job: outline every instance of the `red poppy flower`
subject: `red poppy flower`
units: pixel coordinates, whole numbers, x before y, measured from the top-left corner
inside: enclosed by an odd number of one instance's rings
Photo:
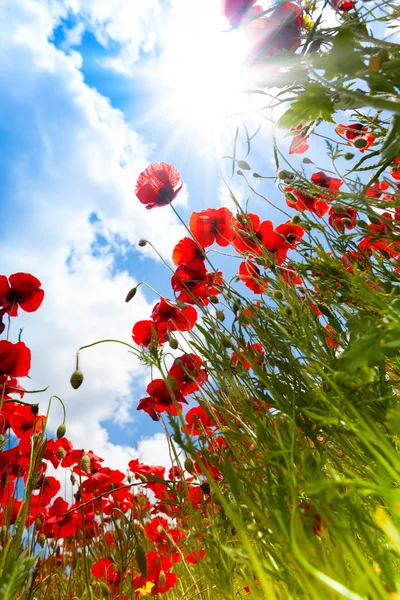
[[[106,582],[109,587],[116,591],[120,584],[121,580],[121,570],[114,570],[113,562],[109,559],[103,558],[92,566],[92,574],[96,577]]]
[[[7,399],[7,400],[11,399],[10,394],[18,394],[22,398],[25,392],[24,388],[21,386],[16,378],[10,378],[4,375],[0,375],[0,388],[3,400]],[[6,408],[3,406],[3,410]]]
[[[397,211],[393,214],[388,212],[385,212],[380,215],[382,219],[379,224],[375,223],[369,223],[369,230],[382,233],[383,235],[388,234],[394,230],[398,224],[396,222],[400,221],[400,215]]]
[[[174,291],[179,293],[178,299],[188,304],[194,304],[198,303],[204,305],[208,305],[210,295],[215,295],[219,292],[215,286],[221,284],[222,273],[207,273],[203,260],[192,260],[187,263],[180,265],[175,272],[171,279],[171,284]]]
[[[36,489],[39,489],[39,493],[31,497],[31,506],[38,505],[47,506],[50,502],[57,494],[61,489],[61,485],[59,481],[55,477],[43,475],[38,481],[36,485]]]
[[[380,182],[379,181],[374,183],[371,187],[369,187],[365,194],[366,197],[379,198],[380,198],[383,192],[386,191],[389,187],[388,183],[384,181]]]
[[[84,493],[101,494],[109,490],[111,484],[116,487],[120,487],[125,478],[124,474],[117,470],[113,470],[107,467],[102,467],[92,474],[88,478],[82,485],[82,489]]]
[[[172,564],[171,561],[158,552],[149,552],[146,554],[147,570],[147,574],[144,578],[142,574],[137,574],[132,581],[132,586],[138,596],[140,594],[139,589],[144,588],[147,582],[151,582],[155,585],[151,590],[152,595],[163,594],[176,585],[177,581],[177,575],[170,572]],[[163,572],[164,576],[160,577],[161,572]]]
[[[257,236],[266,250],[275,257],[278,264],[282,264],[285,260],[289,247],[290,247],[285,238],[283,229],[281,229],[281,234],[274,229],[272,221],[267,220],[261,223],[257,231]],[[292,228],[297,226],[291,225]]]
[[[259,268],[255,264],[250,261],[247,261],[240,264],[238,273],[239,277],[248,288],[257,294],[261,294],[265,291],[268,286],[268,282],[266,280],[261,278],[261,274]]]
[[[289,285],[299,285],[303,283],[302,280],[297,274],[294,268],[287,264],[283,265],[285,266],[281,266],[279,272],[284,281]]]
[[[61,464],[62,468],[69,467],[73,466],[73,472],[79,475],[87,475],[83,470],[80,465],[81,459],[84,452],[80,449],[74,449],[68,453],[66,457],[62,459]],[[104,462],[104,460],[96,455],[90,450],[84,454],[89,457],[90,463],[90,469],[92,473],[98,470],[101,466],[100,462]]]
[[[172,415],[175,407],[173,402],[187,403],[183,395],[181,390],[174,386],[174,382],[170,381],[168,387],[163,379],[155,379],[147,386],[146,391],[153,401],[154,409],[160,412],[170,410]]]
[[[332,0],[332,6],[336,8],[340,11],[343,12],[347,12],[354,8],[355,0]]]
[[[256,233],[260,224],[260,219],[258,215],[252,213],[248,213],[244,215],[240,215],[235,219],[233,219],[232,223],[235,232],[232,244],[236,250],[241,253],[251,253],[257,255],[261,255],[262,253],[259,242],[257,238]]]
[[[141,203],[145,205],[147,209],[164,206],[171,203],[174,200],[181,189],[183,184],[177,187],[180,181],[180,175],[178,170],[171,165],[162,162],[160,163],[153,163],[144,171],[140,175],[136,183],[135,193]]]
[[[400,254],[400,242],[392,240],[380,239],[375,238],[367,236],[359,243],[358,247],[365,253],[369,253],[376,252],[382,255],[383,257],[398,258]]]
[[[276,51],[285,50],[293,52],[297,49],[300,43],[300,35],[302,27],[302,10],[297,6],[289,2],[283,2],[278,5],[267,18],[261,18],[252,22],[245,30],[248,35],[248,42],[249,46],[248,61],[249,66],[251,66],[262,58],[275,55]]]
[[[395,164],[397,165],[392,165],[390,168],[390,173],[393,178],[397,181],[400,181],[400,165]],[[394,163],[400,163],[400,158],[395,158],[394,161]]]
[[[22,342],[14,344],[6,340],[0,340],[0,375],[7,375],[11,377],[24,377],[28,375],[31,364],[31,352],[27,346]]]
[[[276,227],[275,232],[281,237],[283,242],[287,247],[291,249],[295,249],[297,245],[300,241],[304,234],[304,229],[299,225],[294,224],[290,220]]]
[[[205,555],[205,551],[203,549],[198,552],[194,551],[185,557],[186,561],[192,564],[196,564],[199,560],[203,560]]]
[[[290,145],[289,154],[302,154],[309,149],[307,142],[309,138],[309,135],[307,135],[307,129],[302,126],[304,125],[300,124],[296,127],[291,129],[290,131],[297,131],[301,132],[292,137],[292,140]]]
[[[364,126],[360,123],[357,123],[348,125],[339,124],[334,131],[343,136],[344,134],[350,145],[357,147],[362,153],[366,150],[374,143],[376,138],[372,135],[367,133],[369,131],[368,127]],[[362,146],[353,142],[358,139],[363,139],[365,143]]]
[[[195,436],[199,435],[204,432],[205,434],[210,435],[213,431],[216,426],[214,422],[204,410],[202,407],[198,406],[189,410],[185,415],[186,427],[189,434]],[[185,431],[182,426],[182,431]]]
[[[191,233],[203,248],[207,248],[215,242],[220,246],[224,247],[229,245],[234,236],[234,232],[232,228],[232,223],[233,215],[228,208],[223,207],[219,209],[208,209],[198,213],[193,212],[190,219],[189,226]]]
[[[208,377],[201,360],[194,354],[190,353],[181,356],[174,361],[168,373],[168,378],[175,380],[177,387],[181,393],[185,396],[196,391],[207,381]]]
[[[312,183],[317,186],[329,190],[326,195],[321,194],[321,198],[329,202],[331,198],[337,197],[338,191],[343,184],[343,182],[339,179],[327,176],[323,171],[312,174],[311,179]]]
[[[164,478],[165,471],[165,467],[161,466],[149,466],[141,462],[137,459],[132,459],[128,464],[129,469],[135,474],[135,478],[138,479],[137,474],[141,474],[146,476],[150,475],[154,475],[160,478]]]
[[[159,334],[175,331],[188,331],[193,328],[197,320],[197,310],[192,306],[187,306],[184,308],[179,308],[178,306],[167,299],[162,298],[154,307],[151,316]]]
[[[67,513],[68,507],[68,503],[62,498],[58,496],[48,511],[48,517],[45,521],[44,526],[44,532],[47,538],[63,538],[76,535],[77,531],[82,527],[82,515],[75,511]]]
[[[17,273],[9,276],[8,281],[6,276],[0,275],[0,305],[3,311],[13,316],[17,316],[18,312],[18,306],[27,312],[34,312],[39,308],[43,300],[44,292],[41,288],[41,283],[38,279],[31,275],[26,273]]]
[[[222,0],[221,10],[222,14],[226,17],[231,26],[234,27],[238,26],[243,20],[250,17],[255,11],[253,6],[257,0]]]
[[[31,434],[41,432],[45,424],[45,416],[34,415],[30,407],[28,406],[19,405],[13,414],[9,416],[9,421],[11,428],[16,436],[20,439],[27,431]]]
[[[160,334],[152,320],[143,320],[137,322],[134,326],[132,330],[132,335],[133,341],[137,344],[146,347],[148,347],[154,338],[159,344],[165,341],[165,334]]]
[[[335,338],[331,336],[329,336],[325,338],[325,340],[327,345],[333,348],[337,348],[341,345],[335,340]],[[328,324],[325,327],[328,333],[333,335],[334,333],[334,331],[332,327]]]
[[[49,460],[52,464],[54,468],[58,467],[62,459],[66,457],[69,452],[72,451],[73,447],[70,441],[64,437],[58,440],[51,439],[47,441],[46,448],[43,457],[45,460]]]
[[[340,260],[344,267],[349,273],[353,273],[354,266],[356,265],[364,270],[371,268],[367,259],[360,252],[354,251],[349,251],[344,254],[340,259]]]
[[[286,204],[290,207],[300,211],[309,211],[320,217],[325,215],[329,208],[328,204],[322,200],[321,200],[319,196],[314,196],[308,195],[305,190],[300,190],[290,187],[286,187],[283,192],[291,195],[286,197]]]
[[[204,259],[205,253],[193,239],[188,237],[181,239],[175,247],[172,254],[172,260],[175,266],[179,266],[190,261],[200,259]]]
[[[232,361],[235,365],[240,362],[242,363],[247,370],[250,370],[252,367],[250,360],[255,363],[261,365],[264,359],[264,351],[262,345],[259,343],[250,344],[246,343],[246,349],[241,348],[237,351],[232,354]]]
[[[350,230],[355,227],[357,216],[357,212],[354,208],[337,205],[337,206],[331,208],[329,212],[329,217],[328,221],[331,226],[340,231],[343,231],[345,227]],[[349,221],[351,222],[346,222],[346,220]],[[342,220],[345,219],[345,222]]]

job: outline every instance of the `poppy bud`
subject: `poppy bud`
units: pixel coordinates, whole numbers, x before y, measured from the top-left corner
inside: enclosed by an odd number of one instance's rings
[[[75,477],[74,473],[71,473],[70,480],[72,485],[75,485],[76,481],[76,477]]]
[[[102,581],[99,583],[100,587],[100,591],[101,595],[103,598],[107,598],[109,595],[109,590],[107,584],[103,581]]]
[[[300,223],[301,219],[299,215],[294,215],[292,218],[292,222],[293,224],[297,224]]]
[[[80,465],[84,472],[88,475],[92,474],[91,473],[91,462],[89,457],[87,454],[83,454],[80,461]]]
[[[142,239],[139,240],[138,245],[141,247],[143,247],[147,245],[147,240],[146,240],[142,238]]]
[[[216,318],[221,321],[223,322],[225,320],[225,316],[223,312],[219,310],[217,310],[216,313]]]
[[[147,483],[147,477],[141,473],[137,473],[137,477],[144,483]]]
[[[238,170],[237,173],[238,176],[244,176],[242,171],[240,170]]]
[[[192,474],[194,470],[194,465],[192,461],[188,456],[185,460],[184,465],[185,470],[190,474]]]
[[[219,300],[217,296],[213,295],[212,294],[209,298],[210,302],[214,304],[218,304],[219,302]]]
[[[235,313],[239,311],[240,307],[240,301],[236,300],[233,302],[232,309],[234,313]]]
[[[47,539],[44,533],[41,533],[38,538],[38,542],[40,546],[41,547],[43,548],[46,542],[46,538]]]
[[[376,215],[370,214],[368,216],[370,222],[376,225],[381,225],[382,223],[381,219]]]
[[[249,164],[245,161],[243,160],[239,160],[238,163],[239,168],[243,169],[244,170],[250,170],[251,168]]]
[[[357,220],[356,223],[357,226],[361,228],[368,228],[368,223],[367,225],[366,221],[362,220]]]
[[[305,157],[304,157],[302,161],[305,164],[313,164],[313,160],[312,162],[309,158]]]
[[[292,308],[288,306],[286,307],[285,308],[285,312],[287,316],[291,316],[293,313]]]
[[[166,575],[164,571],[162,569],[159,574],[159,583],[162,589],[163,588],[165,587],[167,582],[166,577]]]
[[[63,423],[57,428],[56,435],[56,436],[58,440],[65,436],[66,431],[66,427],[64,423]]]
[[[169,346],[173,349],[175,350],[176,349],[179,347],[179,343],[178,342],[175,338],[171,337],[169,339]]]
[[[293,179],[294,177],[294,175],[283,169],[278,169],[277,174],[277,178],[282,180]]]
[[[72,375],[70,381],[71,385],[75,390],[79,388],[80,387],[82,383],[84,378],[83,373],[79,370],[75,370]]]
[[[59,447],[56,452],[57,456],[61,459],[64,459],[66,457],[66,453],[64,448],[63,447]]]
[[[273,295],[276,299],[281,300],[283,299],[283,294],[280,290],[276,290],[273,294]]]
[[[350,152],[346,152],[344,155],[344,159],[349,160],[353,159],[354,158],[354,154]]]
[[[253,177],[258,178],[263,177],[257,173],[253,173]]]
[[[140,544],[136,546],[135,551],[135,558],[139,569],[143,577],[146,577],[147,573],[147,559],[146,554],[142,545],[141,546]]]
[[[359,137],[361,138],[356,138],[353,143],[356,148],[361,149],[366,147],[368,143],[363,137]]]
[[[136,294],[137,290],[137,286],[133,288],[128,292],[128,293],[125,299],[125,302],[128,303]]]

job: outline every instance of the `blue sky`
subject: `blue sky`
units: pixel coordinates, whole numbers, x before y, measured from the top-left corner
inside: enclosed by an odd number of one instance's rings
[[[128,289],[143,279],[167,297],[171,297],[170,274],[149,248],[137,248],[139,238],[149,238],[168,261],[174,244],[186,233],[169,207],[147,212],[134,197],[135,178],[151,162],[162,161],[177,165],[185,185],[175,205],[186,221],[192,211],[229,204],[229,196],[220,177],[219,157],[231,153],[235,119],[222,129],[218,128],[211,144],[208,122],[219,123],[215,106],[209,107],[209,94],[219,109],[221,73],[213,72],[221,46],[213,47],[216,33],[227,26],[219,17],[219,1],[204,0],[201,7],[193,0],[114,0],[4,0],[0,7],[0,198],[2,274],[29,271],[40,279],[47,294],[41,310],[32,315],[23,314],[14,326],[12,337],[24,326],[24,339],[34,352],[29,388],[49,387],[49,393],[62,396],[68,411],[68,435],[76,446],[91,449],[121,469],[135,445],[146,461],[166,461],[167,449],[160,425],[135,410],[149,380],[149,374],[121,346],[104,344],[81,354],[81,366],[86,378],[78,392],[69,387],[69,377],[74,368],[75,350],[80,346],[106,337],[130,341],[131,326],[138,320],[148,317],[157,298],[142,287],[130,305],[123,302]],[[275,172],[269,132],[256,138],[253,152],[247,157],[254,186],[283,207],[283,200],[273,180],[253,180],[252,171],[272,176]],[[240,202],[250,198],[250,209],[278,224],[285,219],[249,191],[237,175],[228,182]],[[61,411],[54,403],[49,427],[55,430],[60,421]],[[234,49],[225,49],[226,33],[220,51],[228,52],[227,69],[232,68]],[[229,270],[228,261],[222,258],[217,265]],[[282,133],[278,139],[284,148],[289,144]],[[238,158],[245,158],[244,146],[239,147]],[[42,395],[41,404],[45,413],[46,398]]]

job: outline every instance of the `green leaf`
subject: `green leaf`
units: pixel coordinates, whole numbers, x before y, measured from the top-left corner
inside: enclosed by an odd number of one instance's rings
[[[399,156],[400,156],[400,114],[394,114],[387,134],[384,140],[382,148],[381,153],[382,158],[386,161],[390,161]]]
[[[14,558],[13,553],[10,553],[7,560],[3,571],[1,575],[0,600],[15,600],[19,592],[22,592],[26,584],[29,579],[29,575],[35,562],[37,561],[37,557],[29,557],[25,555],[20,555],[16,561]]]
[[[329,122],[334,123],[332,116],[335,110],[335,106],[333,101],[327,90],[319,83],[314,82],[308,85],[303,93],[298,96],[292,103],[290,107],[281,117],[278,122],[279,127],[288,129],[320,119]]]
[[[326,79],[330,79],[347,74],[353,77],[365,69],[365,65],[362,59],[362,55],[360,51],[360,47],[355,40],[353,32],[349,27],[341,27],[333,40],[332,49],[327,53],[317,57],[314,60],[315,67],[325,69]]]

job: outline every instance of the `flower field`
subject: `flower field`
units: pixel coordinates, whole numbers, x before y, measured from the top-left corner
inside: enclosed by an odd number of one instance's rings
[[[265,599],[270,600],[400,600],[400,191],[400,49],[389,29],[400,19],[399,5],[394,1],[326,0],[278,3],[265,10],[253,0],[221,0],[229,34],[240,31],[248,46],[243,58],[252,91],[264,97],[259,129],[250,136],[245,114],[222,161],[231,204],[192,212],[183,238],[176,241],[172,256],[164,257],[166,278],[170,278],[170,297],[157,295],[151,313],[134,323],[125,340],[96,340],[82,347],[77,331],[76,365],[71,364],[71,388],[86,386],[81,356],[90,361],[91,346],[99,345],[109,352],[119,343],[147,368],[148,379],[137,405],[167,436],[171,469],[127,457],[125,472],[107,467],[107,456],[97,456],[95,448],[74,448],[68,437],[68,413],[62,399],[30,388],[31,353],[18,326],[19,313],[40,311],[45,292],[34,273],[3,274],[0,283],[0,600],[131,600],[144,597],[195,600]],[[131,201],[154,211],[179,211],[174,202],[183,192],[185,173],[165,162],[153,162],[139,175]],[[263,127],[270,131],[276,176],[270,177],[252,171],[251,165]],[[54,403],[61,403],[64,419],[53,436],[46,430],[49,413]],[[245,187],[247,201],[239,201],[230,186],[234,180]],[[306,155],[317,143],[322,150],[318,165]],[[75,502],[65,500],[61,482],[67,480]],[[134,302],[140,284],[127,292],[126,302]],[[288,152],[279,147],[283,133],[291,140]],[[337,18],[333,27],[322,19],[327,10]],[[140,239],[139,247],[151,246],[151,240]],[[270,201],[272,187],[279,203]],[[50,466],[59,476],[48,475]]]

